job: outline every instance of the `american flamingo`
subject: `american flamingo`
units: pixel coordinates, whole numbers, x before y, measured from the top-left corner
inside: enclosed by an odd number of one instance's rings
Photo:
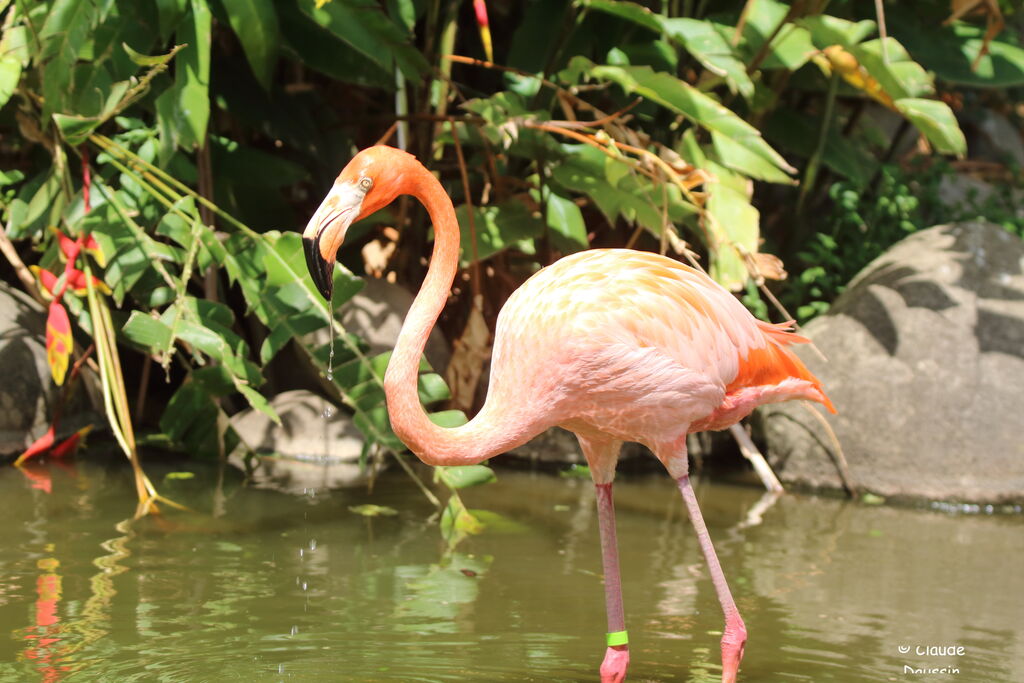
[[[436,235],[428,271],[400,332],[383,383],[394,433],[426,464],[449,466],[476,464],[522,444],[555,424],[576,433],[595,483],[605,583],[608,645],[600,671],[602,681],[624,681],[629,655],[621,592],[611,486],[622,441],[637,441],[649,447],[679,485],[727,622],[721,642],[723,683],[735,682],[747,634],[714,550],[688,476],[686,434],[697,431],[728,428],[761,404],[799,398],[814,400],[833,410],[818,381],[786,346],[807,341],[781,326],[758,321],[729,293],[704,274],[662,255],[623,249],[599,249],[572,254],[537,272],[512,294],[498,316],[487,399],[478,414],[462,427],[442,428],[430,422],[416,394],[419,362],[430,332],[444,306],[458,266],[460,235],[453,204],[436,178],[410,154],[384,145],[361,150],[344,168],[303,232],[308,267],[319,291],[330,300],[335,256],[350,225],[407,193],[427,207]]]

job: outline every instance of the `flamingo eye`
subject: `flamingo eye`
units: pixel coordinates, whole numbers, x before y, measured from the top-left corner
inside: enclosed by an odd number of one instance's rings
[[[371,189],[373,185],[373,181],[371,178],[364,176],[359,179],[358,184],[361,189],[367,192]]]

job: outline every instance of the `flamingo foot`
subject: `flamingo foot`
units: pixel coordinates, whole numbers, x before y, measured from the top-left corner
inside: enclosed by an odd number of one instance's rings
[[[629,662],[629,655],[628,646],[621,645],[607,648],[605,656],[600,669],[601,683],[620,683],[625,681]]]
[[[735,683],[740,663],[742,659],[747,635],[744,623],[738,615],[733,619],[728,619],[721,642],[722,668],[722,683]]]

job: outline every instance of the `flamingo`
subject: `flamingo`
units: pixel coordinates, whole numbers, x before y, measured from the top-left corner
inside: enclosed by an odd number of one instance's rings
[[[747,634],[710,539],[688,475],[687,433],[728,428],[761,404],[807,398],[835,411],[818,381],[786,346],[808,341],[788,330],[789,324],[773,325],[755,319],[737,299],[705,274],[662,255],[625,249],[595,249],[569,255],[538,271],[510,296],[497,319],[487,398],[477,415],[461,427],[443,428],[429,421],[416,392],[419,363],[429,334],[445,304],[458,267],[460,232],[453,205],[439,181],[411,154],[383,145],[359,151],[346,165],[302,233],[311,278],[325,299],[331,299],[334,261],[349,226],[407,193],[420,201],[429,213],[436,234],[428,271],[401,330],[383,382],[393,431],[425,464],[439,466],[473,465],[515,448],[555,424],[576,434],[595,483],[607,613],[607,648],[599,670],[602,682],[624,681],[630,660],[617,553],[612,486],[621,443],[632,440],[647,445],[676,481],[698,538],[726,623],[721,641],[722,683],[735,683]]]

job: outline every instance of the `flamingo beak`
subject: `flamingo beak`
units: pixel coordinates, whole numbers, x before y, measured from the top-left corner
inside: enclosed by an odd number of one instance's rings
[[[351,182],[341,182],[334,185],[308,223],[303,233],[303,243],[307,266],[312,279],[318,291],[330,302],[333,290],[333,273],[336,254],[342,243],[348,228],[360,214],[366,191]]]

